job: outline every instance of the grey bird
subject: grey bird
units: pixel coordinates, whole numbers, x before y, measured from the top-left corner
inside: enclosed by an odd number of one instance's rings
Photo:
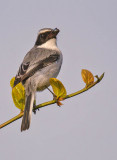
[[[42,91],[47,88],[48,88],[50,84],[49,81],[50,78],[56,78],[60,70],[62,63],[62,58],[63,60],[62,54],[58,47],[57,46],[57,41],[56,43],[57,37],[58,32],[59,34],[59,29],[55,28],[55,29],[48,28],[44,28],[39,31],[34,47],[27,53],[23,60],[23,61],[20,66],[17,74],[15,78],[14,86],[15,86],[19,83],[22,82],[23,85],[25,89],[25,106],[24,113],[21,126],[21,131],[29,129],[30,125],[32,112],[35,99],[36,90],[37,91]]]

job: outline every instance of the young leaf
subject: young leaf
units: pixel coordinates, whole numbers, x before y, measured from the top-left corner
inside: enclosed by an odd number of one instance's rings
[[[94,84],[94,78],[93,74],[89,71],[85,69],[82,69],[81,73],[83,81],[86,83],[86,87],[92,84],[93,82]]]
[[[63,84],[62,83],[62,82],[55,78],[51,78],[50,80],[50,84],[52,87],[54,93],[57,97],[58,98],[56,99],[61,98],[62,101],[62,97],[63,99],[67,94],[66,90]]]
[[[23,85],[20,83],[18,84],[13,88],[14,83],[15,79],[15,77],[13,77],[10,82],[10,86],[12,87],[12,95],[13,101],[16,107],[22,111],[24,110],[25,104],[25,91]]]

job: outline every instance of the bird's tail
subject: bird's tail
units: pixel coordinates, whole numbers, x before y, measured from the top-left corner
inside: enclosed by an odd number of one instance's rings
[[[30,93],[27,97],[26,95],[26,99],[24,113],[21,126],[21,131],[23,131],[29,129],[30,125],[32,112],[34,100],[34,93]]]

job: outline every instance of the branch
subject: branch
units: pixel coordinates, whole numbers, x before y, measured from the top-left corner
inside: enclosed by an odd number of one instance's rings
[[[100,77],[96,76],[97,79],[94,83],[87,87],[85,87],[82,89],[78,91],[68,95],[65,97],[63,98],[66,99],[67,99],[80,94],[88,90],[93,87],[97,84],[103,79],[104,75],[104,72]],[[15,121],[19,119],[23,116],[24,112],[19,112],[21,113],[11,119],[0,125],[0,129],[6,126]],[[56,100],[52,100],[38,105],[37,105],[34,110],[35,111],[40,108],[50,105],[56,103]]]

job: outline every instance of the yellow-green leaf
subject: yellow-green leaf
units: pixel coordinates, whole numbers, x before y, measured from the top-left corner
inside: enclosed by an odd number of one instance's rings
[[[13,87],[15,79],[15,77],[13,77],[10,82],[10,86],[12,87],[12,95],[13,101],[16,107],[22,111],[24,110],[25,104],[25,91],[23,86],[22,83],[17,84],[13,89]]]
[[[82,69],[81,73],[83,81],[87,84],[85,85],[88,86],[92,84],[93,82],[94,84],[94,78],[93,74],[89,71],[85,69]]]
[[[54,93],[57,97],[57,99],[60,98],[64,98],[67,94],[66,90],[63,84],[62,83],[62,82],[55,78],[51,78],[50,80],[50,84],[52,87]]]

